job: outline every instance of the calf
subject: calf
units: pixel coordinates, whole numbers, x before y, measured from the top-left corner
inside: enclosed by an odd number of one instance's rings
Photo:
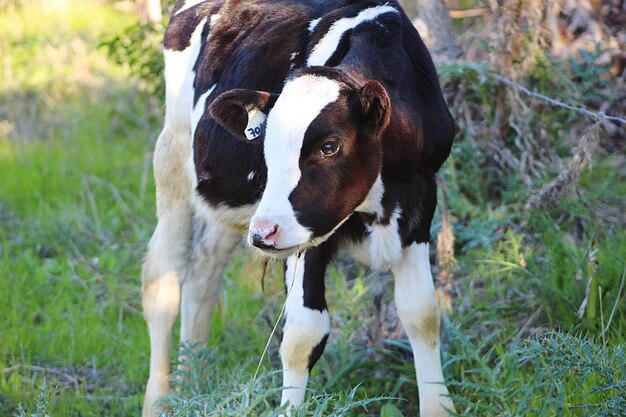
[[[397,311],[413,348],[422,417],[444,416],[453,407],[443,383],[439,349],[440,320],[429,263],[429,232],[436,203],[435,174],[450,152],[454,129],[430,56],[418,34],[396,1],[320,0],[179,0],[164,38],[167,116],[154,153],[158,223],[151,240],[142,273],[144,314],[149,327],[151,351],[150,370],[144,405],[144,416],[154,415],[156,399],[168,391],[169,357],[171,330],[180,305],[182,341],[206,340],[225,262],[243,234],[248,244],[262,255],[285,259],[286,314],[280,351],[284,371],[282,403],[296,406],[303,401],[309,372],[324,350],[330,327],[324,285],[325,268],[339,249],[346,249],[371,267],[394,272]]]

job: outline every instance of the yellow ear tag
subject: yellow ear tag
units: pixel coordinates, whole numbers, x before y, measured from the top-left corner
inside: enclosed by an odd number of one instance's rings
[[[245,135],[248,140],[253,140],[257,138],[261,135],[261,127],[267,116],[261,111],[256,107],[252,107],[248,112],[248,123],[245,129]]]

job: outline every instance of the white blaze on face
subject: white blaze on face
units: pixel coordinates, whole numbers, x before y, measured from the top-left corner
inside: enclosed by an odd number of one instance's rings
[[[292,206],[289,200],[289,196],[300,180],[299,160],[305,132],[311,123],[326,106],[339,98],[341,86],[339,82],[323,77],[311,75],[304,75],[288,81],[267,118],[264,152],[268,171],[267,184],[259,206],[250,224],[251,235],[257,225],[272,223],[278,225],[280,236],[276,243],[276,249],[289,248],[307,243],[312,235],[311,231],[299,224]]]

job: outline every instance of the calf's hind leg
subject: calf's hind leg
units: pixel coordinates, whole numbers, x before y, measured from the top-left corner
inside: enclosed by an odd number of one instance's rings
[[[419,394],[420,417],[444,417],[449,415],[446,409],[453,411],[454,407],[452,401],[447,397],[448,391],[444,384],[439,351],[440,343],[440,314],[438,309],[429,261],[428,243],[414,243],[404,249],[401,261],[391,269],[395,278],[395,301],[400,320],[408,336],[413,351]]]
[[[224,267],[232,251],[239,239],[239,234],[217,223],[210,223],[200,218],[196,217],[193,222],[193,235],[189,258],[189,266],[182,287],[181,314],[181,342],[205,341],[208,337],[215,304],[216,304],[221,284]]]
[[[169,391],[169,356],[172,327],[178,312],[180,297],[180,288],[185,272],[191,235],[191,226],[192,210],[189,200],[191,186],[188,178],[184,173],[184,164],[188,156],[188,135],[176,135],[165,126],[157,141],[154,159],[158,222],[148,246],[148,252],[142,270],[142,300],[144,315],[148,325],[150,340],[150,373],[144,400],[143,417],[158,415],[160,410],[153,406],[158,399]]]

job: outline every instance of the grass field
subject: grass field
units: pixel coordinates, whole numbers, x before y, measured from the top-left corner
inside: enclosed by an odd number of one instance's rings
[[[148,371],[148,333],[141,313],[139,271],[146,244],[155,223],[151,152],[163,109],[145,82],[132,76],[130,66],[114,63],[99,45],[103,39],[120,33],[136,19],[103,1],[67,1],[54,6],[34,1],[0,7],[0,301],[0,416],[138,416]],[[446,314],[443,329],[445,374],[460,415],[480,416],[626,416],[626,290],[624,282],[626,259],[626,168],[623,145],[602,143],[578,181],[555,204],[533,210],[523,209],[530,196],[528,184],[484,164],[488,158],[471,130],[461,130],[452,156],[443,170],[456,239],[452,311]],[[328,272],[328,296],[333,330],[328,348],[312,375],[310,399],[297,416],[417,416],[417,395],[409,346],[394,326],[390,278],[343,259]],[[259,379],[251,379],[284,298],[279,265],[271,265],[262,291],[260,264],[241,247],[227,268],[225,283],[208,348],[189,355],[190,364],[174,380],[178,392],[166,400],[179,416],[278,416],[277,340],[273,340]],[[562,111],[536,116],[553,138],[548,145],[564,162],[571,156],[573,139],[563,133],[563,125],[573,125],[578,116]],[[563,167],[554,165],[532,183],[534,190],[549,182]],[[488,100],[490,86],[482,83],[470,98],[480,104]],[[441,70],[447,78],[457,76],[462,71],[452,66]],[[383,340],[372,341],[372,329],[379,329]],[[437,234],[442,220],[439,213],[432,234]],[[465,68],[465,82],[475,76]]]

